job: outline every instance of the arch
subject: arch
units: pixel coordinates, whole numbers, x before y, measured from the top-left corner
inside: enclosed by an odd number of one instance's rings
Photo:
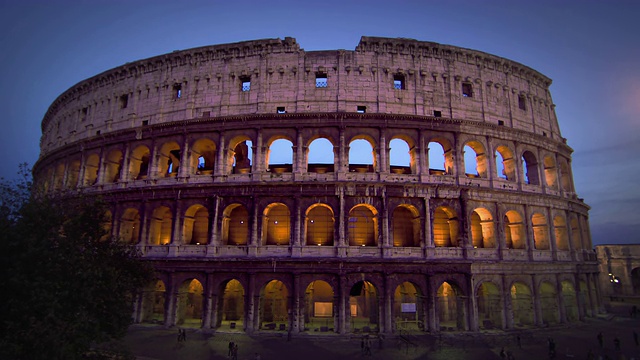
[[[557,188],[558,184],[558,174],[554,157],[548,155],[544,157],[543,162],[545,178],[546,186],[552,188]]]
[[[178,143],[174,141],[170,141],[163,144],[160,148],[159,154],[157,158],[158,163],[157,166],[158,171],[157,174],[158,177],[172,177],[177,175],[179,170],[180,163],[181,157],[181,149]]]
[[[282,281],[276,280],[271,280],[260,290],[259,327],[262,330],[267,330],[286,331],[289,323],[289,311],[288,290],[286,286]]]
[[[277,173],[289,172],[289,173],[293,171],[293,144],[289,139],[279,138],[271,142],[269,146],[265,157],[269,171]]]
[[[217,149],[214,141],[208,138],[202,138],[195,141],[191,147],[190,164],[190,173],[198,175],[211,175],[214,169]]]
[[[540,185],[538,169],[538,165],[536,156],[529,150],[523,152],[522,158],[523,164],[524,178],[527,184],[536,185]]]
[[[72,160],[69,164],[67,171],[67,177],[65,181],[65,187],[68,189],[73,189],[77,187],[80,173],[81,163],[79,160]]]
[[[149,245],[165,245],[171,243],[171,238],[173,218],[171,210],[165,206],[159,206],[153,211],[150,223],[149,240]]]
[[[227,206],[223,212],[222,229],[222,243],[225,245],[247,245],[249,238],[249,214],[246,207],[240,204],[232,204]]]
[[[116,149],[110,151],[105,159],[104,169],[105,173],[103,178],[105,183],[113,183],[117,182],[121,180],[121,174],[123,158],[123,154],[122,151]]]
[[[509,181],[516,181],[516,163],[515,158],[511,149],[505,145],[501,145],[496,148],[496,168],[498,176]]]
[[[83,182],[85,186],[90,186],[96,184],[98,175],[99,164],[100,160],[99,156],[96,154],[92,154],[87,157],[85,161],[84,180]]]
[[[502,299],[500,290],[493,282],[483,282],[478,286],[476,295],[478,312],[478,319],[479,327],[486,330],[500,328],[503,326],[502,320],[503,316],[502,311]]]
[[[474,177],[487,178],[487,163],[484,145],[477,141],[468,141],[463,148],[465,168],[465,173],[467,177]]]
[[[560,181],[561,189],[566,192],[573,192],[572,180],[571,179],[570,167],[565,159],[561,158],[558,162],[559,162],[560,177]]]
[[[162,280],[156,279],[145,287],[142,293],[142,300],[141,305],[142,309],[141,314],[141,321],[143,322],[159,324],[163,324],[165,320],[165,304],[166,288],[165,284]]]
[[[120,230],[119,234],[122,241],[128,244],[137,244],[139,240],[140,228],[140,215],[138,210],[133,208],[127,208],[124,212],[120,219]]]
[[[272,203],[266,207],[263,213],[263,245],[288,245],[290,242],[290,233],[291,229],[290,220],[290,212],[288,207],[281,203]]]
[[[518,212],[514,210],[510,210],[505,213],[504,221],[506,244],[507,249],[526,249],[526,237],[525,226],[523,220],[521,216]]]
[[[536,250],[550,250],[550,244],[548,234],[548,230],[547,219],[543,214],[539,213],[534,213],[531,218],[532,225],[534,238],[534,246]]]
[[[63,187],[65,172],[65,164],[63,163],[59,163],[55,168],[54,174],[53,189],[54,191],[58,191],[62,189]]]
[[[393,210],[392,217],[393,247],[420,247],[420,218],[419,213],[416,208],[410,205],[399,205]]]
[[[226,167],[222,172],[228,173],[230,172],[234,174],[243,174],[251,172],[252,168],[253,144],[249,137],[244,135],[242,136],[238,136],[232,139],[229,143],[228,151],[226,155]]]
[[[472,212],[471,219],[471,229],[472,245],[476,248],[496,248],[497,244],[495,234],[495,228],[492,214],[487,209],[481,208],[477,208]]]
[[[350,290],[349,295],[349,307],[351,319],[351,331],[355,333],[358,332],[376,332],[379,328],[379,321],[380,317],[378,301],[378,292],[375,286],[369,281],[362,280],[354,284]]]
[[[111,239],[112,234],[113,220],[113,215],[111,211],[110,210],[106,210],[101,220],[101,229],[103,232],[102,236],[100,238],[101,241],[107,241],[105,240]]]
[[[349,246],[378,246],[378,215],[376,210],[373,206],[361,204],[353,207],[349,213],[348,228]]]
[[[245,290],[241,283],[236,279],[232,279],[221,284],[222,295],[218,300],[218,304],[217,309],[218,313],[216,318],[217,318],[218,323],[214,326],[220,330],[245,330]]]
[[[450,331],[466,329],[465,306],[465,301],[461,290],[456,284],[445,281],[440,286],[437,291],[437,316],[440,330],[446,330]]]
[[[189,245],[200,245],[208,243],[209,233],[209,213],[206,207],[196,203],[188,208],[183,219],[183,243]]]
[[[320,137],[313,140],[309,145],[307,151],[307,172],[314,172],[318,173],[333,172],[335,171],[335,151],[334,146],[328,138]]]
[[[576,250],[581,250],[583,249],[582,245],[581,232],[579,226],[578,220],[577,218],[573,218],[572,220],[571,218],[571,233],[573,249]]]
[[[437,247],[458,247],[459,221],[456,212],[450,208],[445,206],[441,206],[434,209],[433,222],[433,231],[434,245]]]
[[[532,294],[529,286],[521,282],[514,282],[512,285],[510,290],[511,298],[513,323],[516,328],[529,327],[534,326],[534,314]]]
[[[201,327],[203,316],[204,295],[203,297],[204,289],[201,282],[196,279],[188,279],[180,285],[176,301],[176,325],[184,327],[193,327],[197,328]]]
[[[396,137],[389,142],[389,164],[391,172],[399,174],[410,174],[415,172],[411,169],[415,169],[415,157],[407,141]]]
[[[314,204],[307,209],[305,220],[306,245],[327,246],[334,246],[334,240],[335,218],[332,210],[327,204]]]
[[[132,180],[144,179],[147,178],[149,172],[150,152],[149,148],[144,145],[139,145],[130,153],[129,160],[129,172]]]
[[[579,312],[577,300],[577,295],[575,289],[573,285],[570,281],[561,281],[562,294],[565,310],[566,320],[569,322],[576,322],[579,318]]]
[[[557,293],[555,287],[551,283],[547,282],[542,282],[540,286],[539,295],[542,314],[542,320],[545,325],[551,325],[559,323],[559,311]]]
[[[417,287],[411,282],[406,281],[396,286],[394,293],[394,298],[392,312],[393,325],[395,329],[406,331],[423,331],[425,328],[422,320],[424,317],[424,307],[422,301],[424,298]]]
[[[429,175],[453,175],[454,168],[453,149],[452,145],[447,139],[441,138],[433,138],[428,144]]]
[[[336,318],[336,299],[333,289],[330,284],[322,280],[314,280],[306,288],[305,293],[303,313],[304,321],[304,331],[323,332],[335,331],[334,325]]]
[[[375,172],[376,164],[375,160],[374,142],[367,137],[356,137],[349,143],[349,172],[359,172],[363,173],[368,172]]]
[[[554,217],[554,230],[557,250],[565,251],[569,251],[569,243],[566,222],[564,217],[559,215]]]

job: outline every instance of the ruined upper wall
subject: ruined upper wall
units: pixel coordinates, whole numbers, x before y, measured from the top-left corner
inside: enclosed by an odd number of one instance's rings
[[[481,52],[452,46],[406,39],[363,37],[354,51],[342,50],[304,52],[294,38],[268,39],[195,48],[137,61],[109,70],[79,83],[60,95],[49,108],[42,122],[41,154],[63,145],[116,130],[203,117],[276,113],[278,109],[288,112],[354,112],[365,107],[367,113],[401,114],[462,119],[502,125],[546,136],[560,141],[561,137],[549,89],[551,80],[534,70],[516,62]],[[316,78],[326,76],[326,87],[316,87]],[[242,83],[249,81],[251,90],[243,91]],[[394,88],[394,79],[401,82],[401,89]]]

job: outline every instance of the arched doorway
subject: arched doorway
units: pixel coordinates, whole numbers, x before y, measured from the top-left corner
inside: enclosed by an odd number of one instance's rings
[[[185,280],[180,287],[177,299],[176,320],[176,324],[185,327],[193,327],[197,328],[201,327],[203,310],[203,286],[197,279]]]
[[[445,281],[438,289],[437,294],[437,313],[440,330],[445,330],[449,331],[462,330],[466,330],[465,307],[465,302],[460,289],[454,284]]]
[[[491,329],[502,328],[502,311],[500,291],[496,285],[490,282],[484,282],[478,287],[476,296],[477,302],[479,326],[482,329]]]
[[[165,304],[165,300],[166,288],[164,282],[161,280],[157,280],[153,282],[143,290],[142,299],[142,315],[140,321],[148,323],[160,324],[164,324]]]
[[[393,315],[394,328],[398,330],[409,331],[420,331],[424,330],[424,326],[423,322],[424,312],[422,301],[423,298],[416,287],[411,282],[404,282],[397,286],[394,292]]]
[[[531,327],[534,323],[534,314],[532,297],[530,288],[525,283],[515,282],[511,287],[511,297],[514,325],[516,327]]]
[[[542,313],[542,320],[545,325],[552,325],[558,323],[558,304],[557,293],[554,286],[547,282],[543,282],[540,287],[540,302]]]
[[[631,277],[633,290],[633,294],[635,295],[639,295],[640,293],[640,268],[634,268],[631,272]]]
[[[288,301],[288,291],[285,285],[282,281],[272,280],[263,287],[260,294],[259,327],[262,330],[267,330],[286,331],[289,323],[288,310],[289,306]]]
[[[561,285],[562,287],[562,295],[565,309],[566,319],[569,322],[574,322],[578,320],[579,316],[577,300],[576,293],[575,289],[572,283],[568,281],[562,281]]]
[[[320,280],[316,280],[309,284],[305,291],[305,297],[303,313],[304,319],[304,331],[317,332],[325,332],[334,331],[335,327],[335,309],[334,292],[331,286],[327,282]]]
[[[366,333],[374,331],[377,332],[379,328],[379,311],[377,291],[373,284],[367,281],[359,281],[350,289],[349,306],[351,321],[351,331],[355,333],[362,332]]]
[[[244,299],[245,293],[244,288],[238,280],[232,279],[227,282],[224,286],[223,294],[218,305],[218,324],[215,326],[220,330],[244,330]]]

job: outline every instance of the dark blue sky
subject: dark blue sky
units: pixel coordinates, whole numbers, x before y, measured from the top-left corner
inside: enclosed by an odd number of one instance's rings
[[[34,163],[39,155],[40,123],[49,105],[61,93],[79,81],[128,62],[177,50],[206,45],[264,38],[293,36],[304,50],[354,49],[362,35],[411,38],[470,48],[515,60],[533,68],[553,79],[551,90],[563,135],[574,150],[572,163],[577,193],[591,206],[590,219],[594,244],[613,243],[640,243],[640,108],[640,1],[551,0],[469,1],[353,1],[341,0],[226,1],[58,0],[0,0],[0,103],[2,110],[0,144],[4,162],[0,170],[0,177],[13,178],[20,162]]]

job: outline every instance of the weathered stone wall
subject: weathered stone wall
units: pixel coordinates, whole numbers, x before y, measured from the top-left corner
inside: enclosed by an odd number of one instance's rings
[[[441,44],[404,39],[364,37],[354,51],[341,50],[304,52],[292,38],[261,40],[191,49],[129,63],[86,80],[72,87],[54,101],[42,122],[41,152],[47,153],[59,146],[119,130],[183,120],[233,115],[272,114],[281,106],[288,112],[356,112],[359,106],[366,106],[366,112],[376,113],[433,116],[436,111],[443,117],[503,125],[559,140],[561,136],[549,90],[551,80],[531,69],[515,62],[477,51]],[[327,87],[316,88],[316,78],[320,73],[327,77]],[[394,89],[394,75],[402,79],[402,89]],[[242,91],[242,81],[250,79],[250,91]],[[471,87],[467,97],[463,93],[462,85]]]

